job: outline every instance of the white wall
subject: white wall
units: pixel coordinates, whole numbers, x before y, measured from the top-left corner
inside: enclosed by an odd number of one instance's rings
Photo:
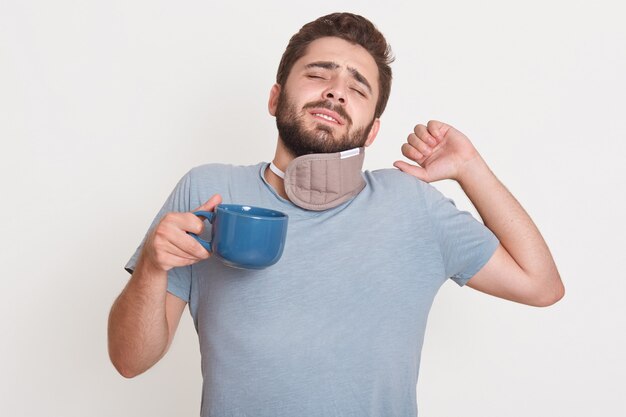
[[[366,168],[390,167],[413,125],[432,119],[444,120],[469,135],[496,173],[532,215],[552,250],[568,290],[565,299],[551,308],[538,309],[499,300],[451,283],[444,285],[431,312],[418,389],[420,416],[626,416],[623,391],[626,316],[624,259],[625,231],[626,37],[619,1],[521,1],[341,2],[316,1],[300,6],[293,2],[123,1],[4,1],[0,3],[0,178],[2,182],[0,253],[3,276],[0,282],[0,414],[8,416],[150,416],[198,415],[201,383],[197,342],[190,317],[186,313],[171,352],[155,368],[134,380],[124,380],[111,367],[106,353],[106,323],[109,307],[129,277],[122,268],[172,187],[190,167],[207,162],[253,163],[272,158],[276,136],[274,121],[266,112],[266,102],[280,56],[290,36],[304,23],[330,11],[349,10],[370,17],[387,36],[397,56],[392,95],[377,142],[367,152]],[[454,184],[436,185],[466,209],[469,204]]]

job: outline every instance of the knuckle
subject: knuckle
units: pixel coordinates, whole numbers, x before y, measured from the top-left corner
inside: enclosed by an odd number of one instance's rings
[[[166,229],[164,228],[159,228],[157,229],[156,229],[154,234],[153,245],[156,247],[161,247],[164,242],[168,241],[168,234]]]
[[[163,233],[168,230],[172,228],[177,222],[177,213],[172,213],[172,212],[164,215],[159,224],[157,227],[157,231]]]
[[[198,224],[194,222],[192,222],[188,224],[186,228],[186,231],[193,233],[197,235],[201,234],[203,230],[203,228],[202,224]]]
[[[170,223],[174,221],[176,217],[176,213],[172,212],[168,212],[163,216],[162,223]]]
[[[183,220],[187,222],[192,222],[194,218],[195,219],[199,219],[198,218],[193,212],[186,212],[180,214]]]
[[[202,220],[192,213],[185,213],[185,224],[186,230],[197,234],[201,233],[204,229],[204,225]]]

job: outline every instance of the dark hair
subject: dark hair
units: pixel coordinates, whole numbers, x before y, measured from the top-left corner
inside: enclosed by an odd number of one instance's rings
[[[375,117],[380,117],[386,106],[390,92],[392,76],[390,65],[394,60],[390,46],[380,31],[368,20],[361,16],[350,13],[333,13],[319,18],[304,25],[290,40],[286,49],[283,54],[278,68],[276,82],[282,86],[284,86],[294,63],[304,55],[309,44],[317,39],[324,37],[337,37],[361,46],[369,52],[377,64],[379,75],[379,97],[376,104]]]

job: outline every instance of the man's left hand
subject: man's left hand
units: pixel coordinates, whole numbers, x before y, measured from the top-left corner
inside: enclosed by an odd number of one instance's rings
[[[414,132],[409,135],[406,142],[401,146],[402,154],[419,165],[414,165],[401,161],[396,161],[393,166],[426,182],[432,182],[444,179],[460,180],[468,163],[480,156],[468,138],[462,133],[451,126],[431,119],[426,125],[419,124],[415,126]]]

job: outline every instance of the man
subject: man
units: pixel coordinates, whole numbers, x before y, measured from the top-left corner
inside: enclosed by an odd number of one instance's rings
[[[268,108],[276,118],[279,135],[274,161],[247,167],[213,164],[194,168],[177,184],[127,268],[133,275],[112,308],[109,323],[109,349],[112,362],[123,376],[132,377],[146,371],[167,352],[184,308],[188,303],[200,339],[203,379],[202,416],[417,416],[416,387],[421,350],[428,312],[439,287],[448,279],[491,295],[534,306],[548,306],[562,298],[564,288],[547,246],[528,215],[492,173],[465,134],[438,120],[416,126],[401,151],[419,166],[396,161],[397,169],[361,173],[363,150],[375,140],[391,86],[390,50],[383,36],[366,18],[337,12],[305,25],[290,41],[279,66],[276,83],[271,89]],[[205,233],[203,222],[190,212],[196,209],[211,210],[222,201],[271,208],[289,214],[289,229],[283,258],[269,269],[251,271],[229,268],[214,258],[187,233]],[[484,219],[484,225],[459,210],[428,183],[443,179],[456,179]]]

